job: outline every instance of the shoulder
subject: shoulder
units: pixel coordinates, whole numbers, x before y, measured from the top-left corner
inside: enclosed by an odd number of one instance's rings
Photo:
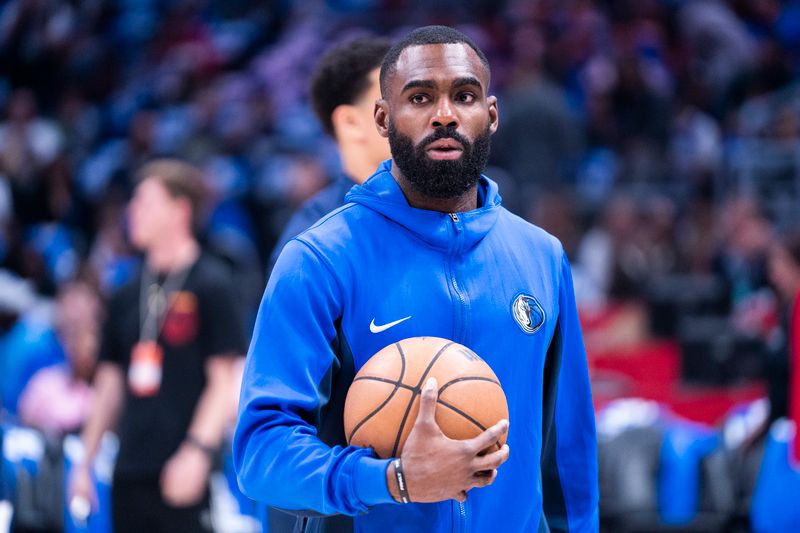
[[[206,251],[203,251],[194,266],[189,278],[201,288],[210,287],[228,287],[232,286],[232,269],[225,261],[213,255]]]
[[[359,263],[359,257],[363,256],[367,241],[383,234],[376,225],[376,219],[381,217],[373,211],[361,205],[348,203],[324,216],[312,226],[287,242],[277,259],[270,279],[279,277],[294,279],[315,275],[328,276],[336,279],[336,284],[343,288],[353,281],[353,265]]]
[[[195,265],[195,271],[196,271],[204,275],[219,276],[226,276],[230,274],[231,268],[224,260],[206,251],[202,251]]]
[[[36,371],[29,382],[30,386],[35,387],[37,386],[42,387],[49,388],[66,383],[68,383],[70,376],[70,371],[66,363],[60,363],[48,366]]]
[[[510,240],[512,244],[526,247],[538,255],[552,255],[553,259],[561,260],[564,254],[563,247],[560,240],[540,227],[527,221],[505,209],[501,207],[501,212],[498,218],[498,229],[503,239]]]
[[[375,229],[374,222],[382,217],[374,211],[362,205],[353,203],[348,203],[335,209],[324,216],[306,230],[299,234],[296,238],[315,251],[324,255],[346,248],[357,247],[359,238],[365,235],[373,234]],[[368,227],[371,231],[362,231]]]
[[[324,215],[343,205],[345,194],[356,184],[347,178],[342,177],[335,180],[304,203],[301,211],[313,213],[319,213],[315,221]]]
[[[274,263],[278,255],[286,243],[312,226],[327,214],[342,206],[345,194],[354,184],[345,178],[340,178],[319,192],[307,201],[292,215],[281,233],[272,253],[271,263]]]
[[[131,278],[112,292],[108,300],[108,304],[110,308],[118,308],[121,306],[128,306],[131,302],[136,300],[139,296],[141,282],[141,267],[134,274]]]
[[[559,239],[543,229],[504,209],[503,209],[496,225],[495,239],[502,240],[502,245],[506,249],[510,248],[515,261],[519,264],[530,265],[537,276],[556,287],[561,286],[564,271],[567,260],[565,251]]]
[[[306,201],[296,213],[291,217],[290,222],[287,226],[296,229],[295,234],[289,237],[293,237],[311,226],[321,218],[343,205],[345,194],[354,184],[346,178],[339,178]]]

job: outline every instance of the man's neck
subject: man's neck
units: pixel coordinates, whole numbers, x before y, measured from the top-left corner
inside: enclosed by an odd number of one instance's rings
[[[410,206],[415,208],[446,213],[454,213],[465,212],[477,209],[478,203],[477,185],[473,186],[464,193],[458,196],[450,198],[435,198],[425,195],[416,189],[412,183],[406,179],[395,165],[392,166],[392,174],[403,192]]]
[[[199,243],[191,236],[182,235],[171,238],[165,238],[154,244],[146,251],[146,261],[149,268],[154,271],[160,273],[165,273],[187,267],[193,263],[199,255],[200,251]]]
[[[359,147],[346,147],[340,145],[340,154],[343,170],[347,176],[357,184],[361,184],[368,178],[376,172],[380,162],[375,162],[365,158],[360,152]]]

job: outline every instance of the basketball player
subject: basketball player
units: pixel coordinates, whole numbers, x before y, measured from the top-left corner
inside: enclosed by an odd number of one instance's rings
[[[112,516],[114,532],[190,532],[207,531],[208,478],[234,401],[233,378],[234,356],[244,352],[244,341],[229,275],[223,264],[203,253],[193,233],[202,196],[202,183],[198,170],[181,160],[156,160],[142,167],[130,207],[129,225],[132,243],[144,252],[144,264],[139,274],[111,298],[102,337],[99,366],[94,380],[97,396],[82,435],[85,452],[84,461],[76,467],[70,486],[71,497],[96,502],[91,475],[91,466],[105,430],[117,429],[120,443],[112,485]]]
[[[504,210],[495,182],[481,175],[488,157],[490,138],[499,125],[496,98],[489,95],[490,70],[485,56],[469,38],[450,28],[435,26],[416,29],[391,48],[383,60],[380,78],[382,99],[376,104],[374,118],[380,133],[389,139],[392,155],[371,178],[348,194],[346,204],[285,245],[265,292],[246,364],[233,452],[240,485],[249,497],[298,514],[298,531],[502,531],[598,531],[596,438],[586,359],[577,316],[569,264],[558,240]],[[383,346],[414,336],[441,336],[466,345],[482,356],[496,373],[508,397],[510,425],[504,420],[469,441],[449,440],[434,422],[438,385],[430,379],[421,391],[420,412],[398,461],[375,458],[371,450],[345,445],[341,407],[354,372]],[[506,431],[509,445],[483,457],[478,453]]]
[[[343,172],[332,183],[309,200],[293,216],[283,231],[272,253],[270,260],[270,271],[283,247],[289,240],[305,230],[322,217],[343,204],[345,195],[354,184],[361,184],[371,175],[379,164],[390,156],[388,142],[378,133],[373,117],[375,101],[380,98],[379,73],[381,61],[391,45],[387,39],[375,37],[362,37],[342,44],[332,49],[323,56],[313,75],[310,90],[311,104],[325,132],[335,140],[339,151]]]

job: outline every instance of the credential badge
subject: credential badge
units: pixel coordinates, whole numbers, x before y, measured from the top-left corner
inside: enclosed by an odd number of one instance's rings
[[[516,321],[523,331],[528,334],[532,334],[539,330],[545,321],[545,313],[542,307],[536,299],[532,296],[521,294],[514,300],[512,307],[512,313]]]

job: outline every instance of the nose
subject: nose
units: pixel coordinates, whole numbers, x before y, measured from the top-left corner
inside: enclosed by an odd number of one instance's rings
[[[431,126],[434,128],[439,128],[443,127],[448,128],[457,128],[459,125],[459,121],[453,109],[452,104],[448,99],[441,99],[439,104],[436,109],[436,113],[431,118]]]

